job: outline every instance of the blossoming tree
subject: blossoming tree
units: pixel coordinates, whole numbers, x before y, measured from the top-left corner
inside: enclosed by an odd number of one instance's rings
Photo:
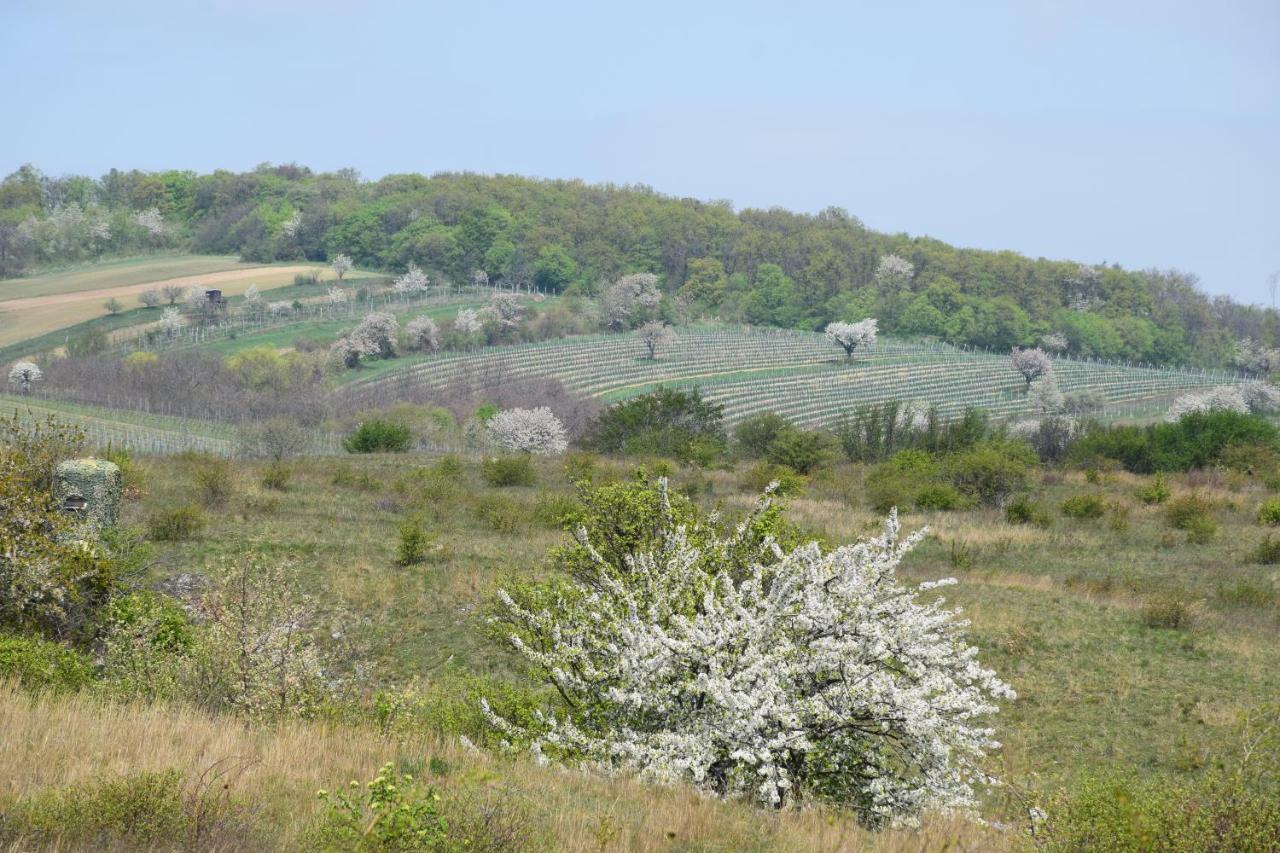
[[[868,824],[911,823],[925,807],[972,809],[985,755],[999,745],[983,720],[1015,693],[992,671],[981,666],[962,633],[967,623],[928,591],[955,580],[904,586],[894,570],[925,532],[902,536],[896,513],[890,514],[881,537],[824,552],[817,543],[793,544],[767,494],[749,518],[726,531],[713,519],[702,522],[686,500],[669,492],[664,479],[654,490],[646,484],[614,484],[604,500],[585,499],[587,523],[578,531],[579,545],[558,555],[571,580],[536,591],[499,592],[513,646],[541,671],[563,699],[563,711],[537,714],[529,727],[520,727],[483,705],[487,717],[510,744],[523,743],[538,758],[611,771],[625,770],[660,782],[685,782],[721,796],[739,796],[777,807],[817,798],[853,807]]]
[[[24,393],[29,393],[33,385],[43,379],[43,372],[34,362],[20,361],[13,364],[8,374],[8,383]]]
[[[430,283],[427,274],[413,264],[409,264],[408,272],[394,280],[393,289],[396,294],[406,298],[412,298],[420,295],[428,289]]]
[[[411,350],[423,352],[433,352],[439,349],[439,333],[438,326],[430,316],[422,316],[410,320],[405,327],[408,345]]]
[[[500,447],[508,451],[544,455],[554,455],[564,452],[568,445],[568,436],[564,425],[547,406],[533,409],[516,408],[500,411],[488,421],[487,428],[490,438]]]
[[[1022,376],[1026,383],[1026,390],[1029,392],[1034,381],[1039,378],[1048,374],[1052,371],[1052,361],[1049,355],[1041,348],[1022,348],[1014,347],[1011,352],[1011,360],[1014,367]]]
[[[829,323],[825,330],[825,336],[843,348],[848,360],[852,359],[857,348],[871,345],[876,341],[878,333],[878,321],[874,318],[868,318],[854,323],[850,323],[839,321]]]
[[[629,329],[645,318],[661,304],[661,293],[658,288],[658,277],[650,273],[638,273],[623,276],[604,290],[600,302],[603,321],[608,327],[617,330]]]
[[[342,253],[338,253],[331,259],[331,266],[339,282],[343,279],[346,273],[353,269],[354,265],[351,258],[347,255]]]
[[[645,346],[649,360],[656,360],[657,351],[660,347],[672,344],[678,338],[672,327],[660,321],[650,321],[641,326],[637,331],[636,336]]]

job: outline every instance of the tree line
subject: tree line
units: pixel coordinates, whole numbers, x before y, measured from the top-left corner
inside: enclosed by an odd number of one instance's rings
[[[0,182],[0,276],[12,276],[50,264],[164,249],[238,254],[248,261],[331,260],[341,253],[358,266],[400,273],[415,267],[454,282],[477,281],[522,290],[598,295],[606,283],[628,274],[655,275],[663,295],[709,317],[808,330],[874,315],[885,333],[930,337],[961,345],[998,349],[1034,345],[1096,358],[1217,367],[1233,364],[1242,338],[1269,348],[1280,343],[1280,313],[1200,293],[1195,276],[1174,270],[1127,270],[1111,265],[1029,258],[1014,252],[961,249],[932,238],[875,232],[840,207],[804,215],[779,208],[735,210],[729,203],[665,196],[647,187],[461,173],[401,174],[365,182],[352,169],[320,174],[301,166],[264,164],[248,172],[112,171],[100,178],[47,176],[25,165]]]

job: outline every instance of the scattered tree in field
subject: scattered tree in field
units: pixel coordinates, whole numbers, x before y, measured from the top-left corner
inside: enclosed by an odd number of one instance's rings
[[[466,335],[473,335],[480,334],[483,330],[483,324],[479,316],[478,312],[472,309],[462,309],[457,314],[454,320],[454,328],[460,333]]]
[[[486,314],[494,319],[503,330],[517,327],[522,320],[524,308],[523,300],[514,293],[506,292],[496,292],[491,297],[489,303],[484,310]]]
[[[393,287],[394,292],[405,297],[414,297],[422,294],[428,289],[430,282],[428,276],[414,264],[410,264],[408,272],[394,280]]]
[[[1064,407],[1065,399],[1059,388],[1054,372],[1049,371],[1036,380],[1030,387],[1028,394],[1029,402],[1036,411],[1043,415],[1048,415],[1060,412]]]
[[[637,331],[637,338],[645,345],[649,360],[656,360],[657,351],[659,347],[668,345],[676,341],[677,335],[672,327],[660,321],[650,321],[641,326]]]
[[[115,297],[111,297],[104,303],[103,308],[111,315],[115,315],[120,313],[124,309],[124,305]]]
[[[180,312],[176,307],[166,307],[163,312],[159,323],[159,327],[166,337],[172,337],[178,333],[182,328],[186,326],[186,321]]]
[[[332,345],[331,349],[349,369],[358,366],[361,358],[378,356],[385,359],[396,357],[395,342],[399,327],[398,322],[392,314],[383,312],[371,312],[365,316],[353,330],[340,338]]]
[[[329,288],[327,292],[327,300],[330,305],[341,305],[346,303],[348,299],[348,295],[345,290],[338,286],[334,286]]]
[[[150,289],[141,293],[138,298],[140,304],[147,308],[153,308],[158,306],[161,301],[161,295],[159,291],[155,289]]]
[[[877,265],[875,280],[880,287],[887,292],[896,292],[906,289],[910,284],[915,272],[914,264],[895,254],[890,254],[881,257]]]
[[[658,277],[650,273],[637,273],[622,277],[605,289],[600,300],[602,315],[607,327],[620,331],[631,328],[646,319],[661,304],[661,294],[658,288]]]
[[[867,318],[855,323],[850,323],[839,321],[828,324],[825,330],[826,337],[841,346],[845,352],[847,360],[852,360],[857,348],[868,346],[876,342],[878,331],[878,321],[874,318]]]
[[[1023,377],[1026,383],[1026,389],[1029,393],[1032,384],[1035,380],[1052,372],[1052,360],[1044,350],[1039,348],[1020,348],[1014,347],[1011,352],[1011,360],[1014,367]]]
[[[1065,352],[1069,347],[1069,342],[1066,336],[1059,332],[1053,332],[1044,335],[1041,339],[1041,344],[1043,348],[1049,351],[1058,353]]]
[[[775,807],[826,799],[854,808],[866,824],[913,823],[925,808],[973,810],[985,755],[1000,745],[981,719],[998,712],[997,700],[1016,698],[1011,688],[977,661],[977,652],[962,635],[966,623],[927,592],[956,582],[953,578],[908,587],[897,581],[895,569],[926,531],[902,537],[896,512],[890,514],[881,537],[824,552],[816,542],[783,547],[779,512],[764,498],[749,519],[729,529],[697,518],[695,508],[670,494],[664,479],[656,497],[633,489],[615,495],[577,534],[579,545],[560,554],[574,580],[557,592],[499,594],[514,645],[567,701],[563,715],[540,715],[525,729],[482,706],[490,722],[511,742],[527,743],[534,756],[672,783],[687,783],[719,796],[748,798]]]
[[[12,365],[8,374],[8,382],[24,394],[30,392],[33,384],[43,380],[43,371],[35,364],[28,361],[19,361]]]
[[[176,285],[166,285],[161,287],[160,291],[164,299],[169,305],[173,305],[183,296],[184,292],[183,287]]]
[[[331,266],[339,282],[344,278],[345,274],[354,268],[352,260],[348,255],[341,253],[335,255],[331,261]]]
[[[251,284],[246,290],[243,296],[246,307],[251,313],[256,313],[262,309],[263,299],[259,290],[256,285]]]
[[[422,316],[411,320],[406,324],[405,329],[409,350],[421,352],[433,352],[439,350],[439,331],[436,323],[430,316]]]
[[[242,428],[239,438],[242,449],[250,456],[266,458],[275,463],[281,463],[306,451],[310,444],[310,436],[307,430],[291,419],[276,417],[259,424],[250,425]]]
[[[501,411],[488,420],[486,427],[491,440],[506,451],[546,455],[554,455],[564,452],[568,445],[568,435],[563,423],[548,407],[540,407],[533,409],[515,408]]]

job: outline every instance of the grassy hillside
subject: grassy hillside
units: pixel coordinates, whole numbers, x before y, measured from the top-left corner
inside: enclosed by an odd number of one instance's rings
[[[695,326],[680,329],[678,342],[662,349],[656,361],[646,359],[643,345],[631,335],[593,336],[378,363],[343,376],[355,399],[374,399],[407,387],[443,388],[468,375],[549,376],[561,380],[569,389],[611,401],[652,391],[657,385],[701,387],[706,397],[723,405],[729,424],[760,411],[772,410],[801,425],[824,425],[858,405],[893,400],[919,400],[938,405],[946,415],[955,415],[967,407],[982,407],[998,418],[1030,413],[1024,383],[1005,354],[960,351],[949,346],[882,340],[850,363],[821,334],[750,327]],[[1112,416],[1143,416],[1161,413],[1172,396],[1190,389],[1235,381],[1231,375],[1058,359],[1055,370],[1063,394],[1091,391],[1102,395]]]

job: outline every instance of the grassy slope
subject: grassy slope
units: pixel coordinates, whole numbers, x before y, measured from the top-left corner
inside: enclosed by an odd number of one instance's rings
[[[929,523],[935,534],[907,562],[906,575],[916,581],[957,574],[963,583],[947,595],[965,607],[984,658],[1010,680],[1021,697],[996,720],[1005,746],[995,766],[1012,780],[1028,785],[1069,783],[1081,771],[1110,766],[1173,775],[1197,769],[1233,738],[1234,715],[1280,695],[1280,616],[1277,568],[1246,564],[1245,554],[1265,532],[1253,522],[1261,487],[1200,488],[1217,502],[1222,532],[1210,545],[1187,545],[1184,533],[1167,528],[1160,508],[1141,505],[1131,497],[1137,479],[1122,475],[1100,488],[1069,474],[1066,482],[1044,486],[1041,498],[1057,518],[1050,530],[1008,525],[996,510],[911,514],[908,527]],[[334,462],[303,462],[294,488],[285,496],[259,489],[252,468],[243,468],[237,498],[215,514],[203,540],[162,548],[155,575],[182,572],[216,555],[248,549],[296,557],[307,584],[327,600],[342,600],[370,620],[367,638],[384,675],[396,679],[429,678],[450,667],[512,678],[518,669],[510,654],[487,637],[476,611],[504,576],[539,572],[542,556],[565,535],[532,519],[545,491],[568,494],[571,490],[557,464],[543,464],[539,488],[495,489],[486,487],[470,464],[456,490],[430,499],[393,489],[393,481],[417,462],[409,456],[349,459],[347,485],[333,485]],[[848,465],[832,472],[792,502],[791,518],[828,541],[846,541],[876,531],[878,520],[861,499],[861,469]],[[151,510],[199,497],[186,462],[147,461],[147,497],[127,509],[127,518],[138,522]],[[406,569],[395,566],[396,526],[409,514],[423,514],[443,549],[428,565]],[[1148,597],[1170,591],[1199,601],[1197,626],[1190,632],[1148,628],[1139,615]],[[1061,517],[1056,508],[1069,495],[1099,491],[1130,508],[1128,530],[1113,530],[1105,520],[1075,521]],[[731,472],[680,472],[676,481],[696,487],[702,503],[740,510],[752,499]],[[493,501],[503,502],[510,522],[497,529],[481,515]],[[1005,813],[1011,805],[996,794],[990,808]],[[1240,588],[1256,591],[1247,602],[1231,591]]]
[[[239,269],[248,269],[262,265],[241,262],[236,256],[175,254],[117,259],[0,282],[0,301],[14,299],[76,292],[148,282],[157,282],[176,277]]]

